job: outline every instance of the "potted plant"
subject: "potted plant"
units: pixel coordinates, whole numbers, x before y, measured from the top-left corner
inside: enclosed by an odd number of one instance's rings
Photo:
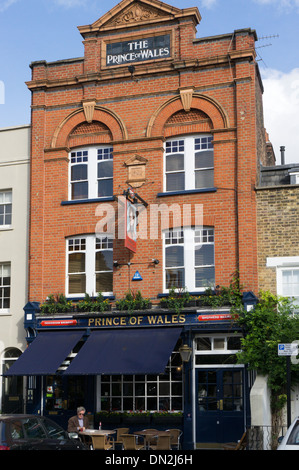
[[[182,289],[178,290],[174,287],[169,290],[169,295],[166,297],[161,299],[160,304],[161,308],[166,308],[170,310],[175,310],[177,314],[178,313],[180,312],[182,308],[187,306],[189,302],[190,298],[190,294],[189,293],[186,289]]]
[[[51,314],[64,313],[71,312],[74,310],[74,306],[72,302],[67,300],[65,296],[63,294],[59,294],[55,295],[54,294],[50,294],[47,298],[45,302],[43,302],[40,306],[40,310],[42,314]]]
[[[144,298],[142,296],[141,292],[139,291],[138,290],[136,294],[130,290],[125,294],[125,295],[123,299],[116,301],[116,308],[119,310],[123,310],[131,312],[131,311],[138,310],[143,310],[151,308],[152,304],[151,305],[150,299]]]
[[[174,412],[160,411],[152,414],[152,424],[158,425],[159,424],[167,426],[182,425],[183,420],[183,416],[182,412]]]
[[[134,424],[149,424],[151,421],[151,416],[149,412],[137,411],[135,412],[124,412],[123,415],[123,423]]]

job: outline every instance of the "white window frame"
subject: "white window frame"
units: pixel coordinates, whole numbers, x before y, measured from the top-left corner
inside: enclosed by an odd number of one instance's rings
[[[0,222],[0,230],[3,229],[8,229],[12,227],[12,189],[7,189],[3,190],[0,190],[0,206],[3,207],[4,219],[3,223]],[[10,206],[11,210],[11,220],[9,224],[5,223],[4,223],[7,210],[7,206]],[[11,200],[6,200],[9,199]]]
[[[98,181],[111,179],[113,183],[113,177],[101,178],[98,177],[98,164],[108,160],[113,160],[113,149],[111,145],[99,145],[101,146],[82,147],[71,150],[69,154],[69,192],[68,197],[70,201],[96,199],[100,199],[113,196],[113,194],[105,196],[98,196]],[[86,198],[72,199],[72,185],[80,180],[72,180],[72,168],[77,165],[81,165],[83,164],[87,165],[87,179],[82,181],[87,181],[88,185],[88,193]],[[78,155],[81,151],[82,156]],[[84,151],[85,155],[82,155]]]
[[[299,256],[291,256],[289,257],[272,257],[267,258],[266,266],[269,267],[276,268],[276,291],[278,296],[288,297],[292,301],[292,297],[285,294],[283,288],[283,273],[288,270],[299,270]],[[298,305],[299,303],[299,292],[298,294]]]
[[[96,290],[96,274],[99,274],[96,271],[96,252],[102,250],[96,248],[96,240],[99,239],[105,240],[108,237],[113,244],[113,239],[112,235],[104,233],[106,234],[73,236],[66,239],[66,285],[65,289],[66,293],[66,296],[73,297],[83,298],[87,292],[91,296],[95,296],[99,293]],[[85,271],[75,274],[85,274],[85,292],[76,292],[78,293],[69,292],[69,254],[74,252],[69,250],[69,244],[70,240],[78,240],[80,241],[85,240],[85,249],[79,249],[75,251],[81,253],[85,253]],[[112,290],[108,292],[102,292],[103,295],[108,296],[113,294]],[[113,248],[107,247],[103,247],[103,250],[107,250],[113,252]],[[113,267],[110,271],[113,272]]]
[[[10,313],[11,301],[11,263],[9,262],[1,262],[0,265],[0,297],[1,301],[0,306],[0,315],[4,314],[8,314]],[[3,299],[8,297],[4,296],[4,291],[5,287],[10,289],[9,302],[9,307],[3,307]],[[9,275],[10,281],[9,285],[4,285],[3,282],[3,272],[5,268],[9,268]]]
[[[245,365],[237,364],[219,364],[215,359],[215,364],[213,361],[209,361],[209,364],[205,364],[205,356],[213,356],[234,355],[238,353],[242,349],[228,349],[228,342],[230,338],[242,338],[242,334],[203,334],[194,336],[194,341],[193,348],[194,354],[193,359],[195,368],[201,368],[201,369],[214,367],[221,368],[243,368]],[[201,350],[197,349],[197,339],[204,337],[210,339],[211,343],[211,350]],[[224,344],[224,348],[219,348],[215,347],[216,341],[219,340],[223,340]],[[201,357],[199,365],[197,362],[197,358]]]
[[[196,287],[196,268],[204,267],[208,268],[212,267],[215,271],[215,253],[214,227],[186,227],[184,228],[176,228],[165,230],[163,233],[163,292],[168,294],[170,290],[166,284],[166,273],[168,269],[184,269],[184,273],[185,283],[184,287],[190,292],[204,292],[209,287],[214,287],[215,283],[215,272],[214,273],[214,280],[213,285],[209,285],[198,287]],[[213,264],[198,266],[195,265],[195,248],[201,245],[209,245],[213,245],[214,249],[213,256],[214,260]],[[184,264],[180,266],[168,268],[166,265],[166,249],[170,246],[183,246],[184,250]],[[175,243],[168,243],[170,233],[174,234]],[[195,234],[200,234],[200,239],[199,241]],[[209,239],[207,232],[213,237]]]
[[[208,170],[213,171],[213,177],[214,175],[214,162],[213,166],[198,168],[195,167],[195,153],[206,150],[213,149],[213,138],[211,134],[195,134],[197,135],[179,136],[173,137],[167,140],[164,144],[164,183],[163,181],[164,192],[170,192],[168,193],[179,191],[198,190],[198,191],[210,188],[215,186],[210,184],[196,188],[195,179],[196,181],[196,173],[201,171]],[[166,160],[167,162],[167,156],[184,153],[184,163],[183,168],[179,170],[167,171]],[[175,174],[181,172],[184,176],[184,189],[175,189],[167,190],[167,176],[171,174]],[[179,143],[177,151],[168,152],[167,149],[168,146],[175,148],[175,142]],[[208,139],[207,143],[208,147],[204,149],[203,139]],[[196,143],[196,139],[200,141]]]

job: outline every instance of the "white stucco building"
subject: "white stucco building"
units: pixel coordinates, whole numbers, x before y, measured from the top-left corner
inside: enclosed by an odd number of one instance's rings
[[[25,334],[23,322],[24,314],[23,308],[27,300],[28,232],[29,197],[30,157],[30,125],[25,125],[0,129],[0,343],[1,375],[15,358],[23,352],[26,346]],[[2,383],[0,389],[0,409],[5,412],[21,410],[23,395],[22,378],[2,378]]]

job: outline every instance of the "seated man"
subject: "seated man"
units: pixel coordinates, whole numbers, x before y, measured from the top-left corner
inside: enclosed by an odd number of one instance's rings
[[[68,422],[68,432],[75,432],[84,431],[84,430],[89,428],[89,423],[88,419],[85,415],[86,411],[84,407],[78,407],[77,410],[77,415],[70,418]]]

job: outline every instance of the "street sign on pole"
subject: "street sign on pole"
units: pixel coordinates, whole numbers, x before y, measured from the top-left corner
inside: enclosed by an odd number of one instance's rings
[[[287,387],[287,426],[289,427],[291,423],[291,362],[290,357],[293,356],[297,356],[298,354],[298,342],[294,342],[292,343],[279,343],[278,346],[278,356],[285,356],[286,358],[286,365]]]
[[[297,356],[298,354],[298,344],[295,342],[291,343],[279,343],[278,346],[278,355],[281,356]]]

